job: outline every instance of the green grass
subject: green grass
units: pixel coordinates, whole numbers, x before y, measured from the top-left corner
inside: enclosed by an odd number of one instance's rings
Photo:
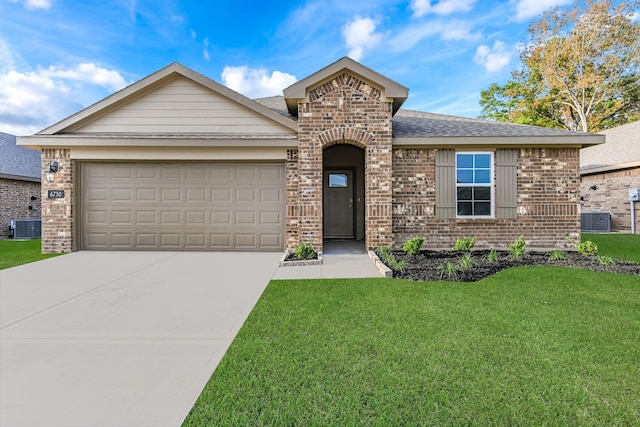
[[[60,254],[41,254],[41,239],[33,239],[31,240],[0,240],[0,269],[4,269],[48,258],[59,255]]]
[[[624,234],[610,234],[582,233],[582,241],[589,240],[597,244],[598,248],[598,254],[602,254],[610,256],[614,258],[624,259],[640,263],[640,235]]]
[[[389,279],[272,281],[187,417],[184,426],[223,425],[368,425],[378,426],[400,425],[550,425],[637,425],[640,418],[640,277],[549,267],[522,267],[505,271],[476,283],[412,282]]]

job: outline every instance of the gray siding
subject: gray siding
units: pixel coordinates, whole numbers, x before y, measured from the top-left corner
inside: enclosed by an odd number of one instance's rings
[[[235,135],[260,134],[277,134],[290,133],[291,131],[260,115],[206,88],[184,78],[178,78],[129,103],[101,117],[77,130],[81,133],[212,133]]]

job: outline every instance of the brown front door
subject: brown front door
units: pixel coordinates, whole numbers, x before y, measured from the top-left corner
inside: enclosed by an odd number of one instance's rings
[[[354,191],[353,174],[351,170],[325,170],[323,179],[324,183],[323,220],[325,238],[354,238]]]

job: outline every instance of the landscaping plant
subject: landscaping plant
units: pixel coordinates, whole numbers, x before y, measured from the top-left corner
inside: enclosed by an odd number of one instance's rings
[[[566,257],[563,251],[559,250],[552,250],[549,256],[549,260],[552,261],[557,261],[566,259]]]
[[[453,250],[456,251],[471,251],[472,249],[475,245],[476,238],[475,237],[471,237],[469,238],[463,238],[457,239],[454,245]]]
[[[301,260],[305,260],[314,258],[317,255],[312,245],[307,243],[301,243],[297,245],[294,251],[294,256]]]
[[[409,239],[403,246],[403,250],[406,254],[411,255],[417,255],[422,247],[422,246],[424,242],[424,237],[416,237]]]
[[[507,246],[511,256],[515,259],[519,259],[523,258],[526,252],[526,243],[523,236],[521,235],[512,243]]]

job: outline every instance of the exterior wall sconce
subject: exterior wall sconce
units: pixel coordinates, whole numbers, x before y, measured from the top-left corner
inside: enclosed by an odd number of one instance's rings
[[[47,182],[53,182],[54,180],[54,174],[58,172],[59,168],[59,165],[57,161],[52,161],[54,162],[50,162],[48,171],[45,172],[45,177]]]

